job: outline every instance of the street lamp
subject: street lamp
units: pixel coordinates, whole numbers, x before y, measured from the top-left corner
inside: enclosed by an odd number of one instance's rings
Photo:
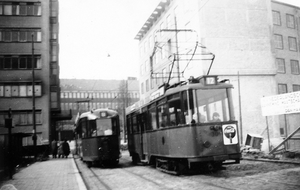
[[[37,142],[36,129],[35,108],[35,86],[34,81],[35,81],[34,77],[35,79],[34,66],[35,63],[34,58],[34,33],[32,33],[32,66],[31,64],[32,68],[32,104],[33,120],[33,135],[32,139],[33,141],[34,157],[35,161],[37,158],[36,150]]]

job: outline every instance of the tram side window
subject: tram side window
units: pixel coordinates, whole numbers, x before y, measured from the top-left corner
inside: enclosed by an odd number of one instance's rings
[[[137,116],[133,116],[132,121],[133,134],[134,133],[138,133],[139,131],[137,120]]]
[[[87,137],[93,137],[97,136],[97,131],[96,120],[90,120],[88,121],[87,132]]]
[[[189,124],[193,122],[197,122],[195,120],[193,121],[193,115],[194,115],[196,110],[194,108],[194,104],[192,91],[190,91],[192,90],[188,91],[188,95],[187,92],[184,92],[182,97],[184,106],[184,114],[186,123]]]
[[[167,126],[167,105],[165,104],[161,104],[163,105],[158,106],[157,113],[158,111],[157,117],[158,115],[159,128],[163,128]]]
[[[156,108],[154,107],[150,109],[149,110],[149,115],[150,127],[150,131],[151,129],[154,130],[158,128],[157,125],[156,114],[157,116],[156,112]]]
[[[127,116],[127,132],[128,134],[132,134],[132,130],[131,121],[131,117],[129,116]]]
[[[181,107],[181,103],[180,99],[176,99],[178,100],[171,101],[167,104],[169,104],[170,123],[170,126],[176,126],[180,124],[185,124],[183,114],[183,112]]]
[[[87,136],[86,132],[87,122],[86,118],[84,118],[79,121],[79,125],[81,129],[81,135],[79,135],[83,138],[87,137],[86,134]]]

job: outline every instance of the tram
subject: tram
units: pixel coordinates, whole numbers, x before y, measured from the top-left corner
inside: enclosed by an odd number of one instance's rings
[[[83,161],[87,163],[89,168],[90,167],[95,164],[104,164],[117,165],[121,156],[120,147],[120,132],[119,115],[116,111],[109,109],[96,109],[91,111],[83,113],[80,115],[76,122],[75,136],[76,142],[76,147],[77,153]]]
[[[152,100],[147,104],[142,106],[132,106],[126,110],[126,116],[128,140],[128,149],[134,163],[143,162],[155,165],[157,169],[173,174],[179,174],[191,170],[200,170],[204,169],[212,171],[220,169],[226,164],[239,164],[241,157],[240,150],[238,125],[234,115],[234,111],[232,99],[232,85],[226,82],[218,82],[218,76],[213,75],[209,75],[190,80],[172,87],[165,88],[164,90],[159,89],[150,95]]]

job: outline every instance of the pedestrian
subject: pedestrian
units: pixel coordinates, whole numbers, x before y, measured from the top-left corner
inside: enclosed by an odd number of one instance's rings
[[[63,143],[62,144],[63,155],[67,158],[68,158],[68,156],[70,153],[70,147],[66,139],[65,139]]]
[[[57,158],[57,148],[58,150],[57,142],[54,138],[53,141],[51,143],[52,156],[53,158]]]
[[[60,143],[58,149],[58,157],[59,159],[62,155],[62,159],[64,157],[63,148],[62,147],[62,143]]]

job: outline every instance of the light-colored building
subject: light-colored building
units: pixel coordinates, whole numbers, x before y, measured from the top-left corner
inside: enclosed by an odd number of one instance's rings
[[[236,87],[233,91],[236,118],[239,122],[242,133],[243,144],[248,133],[261,134],[267,138],[266,128],[268,123],[271,138],[285,136],[292,131],[291,122],[283,127],[282,116],[262,116],[260,101],[262,97],[282,93],[283,83],[288,86],[287,92],[298,90],[300,82],[298,77],[299,69],[298,28],[299,8],[269,0],[253,1],[242,1],[238,0],[224,1],[212,0],[208,1],[194,0],[187,1],[171,0],[164,0],[159,3],[135,37],[139,41],[140,57],[140,85],[141,103],[148,103],[151,95],[164,82],[168,81],[172,83],[187,79],[191,76],[197,77],[205,74],[218,75],[220,80],[227,79]],[[292,60],[294,69],[292,74],[289,66],[286,66],[286,73],[282,74],[282,69],[277,66],[278,58],[283,58],[288,64]],[[282,12],[282,29],[273,23],[274,10]],[[287,27],[285,17],[290,14],[295,18],[294,28]],[[283,48],[279,49],[279,38],[275,35],[279,33],[282,37]],[[172,76],[168,78],[170,72]]]
[[[27,137],[23,138],[23,146],[28,146],[33,145],[32,135],[33,133],[33,95],[32,91],[33,87],[32,62],[32,57],[34,57],[34,77],[36,125],[37,145],[48,145],[50,140],[55,139],[55,125],[57,120],[66,119],[71,117],[62,118],[60,107],[59,62],[58,58],[59,48],[59,43],[58,36],[59,32],[58,13],[59,11],[58,0],[29,1],[25,0],[0,0],[0,103],[0,135],[7,134],[7,130],[4,126],[4,119],[8,117],[8,109],[11,108],[14,128],[12,129],[12,133],[20,133]]]
[[[278,89],[277,93],[280,94],[294,92],[300,90],[300,70],[299,66],[300,54],[299,42],[300,38],[300,7],[297,7],[277,1],[272,1],[273,27],[273,34],[275,59],[277,64],[277,69],[276,80]],[[279,115],[279,131],[281,136],[285,137],[294,132],[299,126],[300,114],[290,114],[286,115]],[[288,143],[288,148],[293,149],[300,149],[300,141],[296,139],[291,139]],[[299,131],[295,137],[300,136]]]

